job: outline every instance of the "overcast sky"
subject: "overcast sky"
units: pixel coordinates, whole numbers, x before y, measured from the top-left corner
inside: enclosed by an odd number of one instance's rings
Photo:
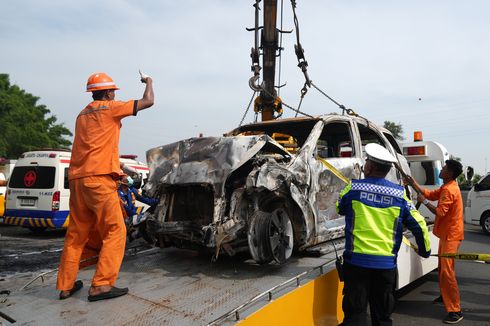
[[[90,93],[85,93],[86,80],[92,72],[103,71],[112,76],[120,89],[116,96],[119,100],[140,99],[145,87],[139,82],[138,73],[139,68],[153,77],[156,103],[153,107],[123,121],[120,152],[137,154],[144,162],[147,149],[197,135],[217,136],[238,126],[252,94],[248,86],[251,62],[249,55],[253,42],[253,33],[244,30],[254,24],[253,0],[167,0],[153,1],[93,0],[77,1],[55,0],[37,1],[3,1],[0,12],[0,72],[9,74],[11,82],[40,98],[38,103],[46,105],[61,123],[73,131],[76,116],[91,99]],[[349,1],[309,0],[297,1],[301,40],[309,66],[310,78],[333,98],[378,124],[388,120],[403,124],[405,138],[411,141],[414,130],[423,130],[425,140],[434,140],[444,144],[451,154],[462,158],[464,164],[473,166],[480,175],[490,169],[490,130],[489,126],[490,110],[490,0],[419,0],[405,1],[383,0],[353,0]],[[299,69],[294,52],[294,34],[285,34],[283,38],[282,83],[288,83],[280,92],[284,102],[296,108],[304,79]],[[302,111],[314,115],[341,111],[312,88],[303,100]],[[283,30],[293,29],[290,1],[284,0]],[[250,122],[255,118],[250,111],[244,122]],[[287,108],[284,117],[295,116]]]

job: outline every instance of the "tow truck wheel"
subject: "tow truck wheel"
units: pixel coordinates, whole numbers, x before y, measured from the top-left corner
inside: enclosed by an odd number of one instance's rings
[[[480,224],[484,233],[485,233],[488,235],[490,235],[490,212],[485,212],[481,218],[480,223]]]
[[[249,249],[250,253],[253,259],[259,264],[264,264],[270,262],[273,258],[268,247],[267,243],[268,241],[267,236],[268,222],[270,219],[270,213],[265,212],[261,211],[256,211],[252,216],[249,221],[248,236],[247,234]]]
[[[269,216],[268,226],[267,230],[268,246],[273,258],[277,263],[282,264],[286,262],[292,255],[294,243],[293,232],[291,221],[286,211],[281,208],[278,208],[272,212]]]

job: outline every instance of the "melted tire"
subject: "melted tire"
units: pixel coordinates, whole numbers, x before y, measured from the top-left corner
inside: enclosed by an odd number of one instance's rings
[[[270,262],[273,258],[268,245],[267,236],[267,232],[268,225],[270,218],[270,213],[265,212],[261,211],[256,211],[253,215],[250,221],[248,233],[248,238],[249,250],[252,257],[258,264],[265,264]]]

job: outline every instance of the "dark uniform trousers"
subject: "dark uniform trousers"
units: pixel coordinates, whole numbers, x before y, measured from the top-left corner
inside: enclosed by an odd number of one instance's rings
[[[368,302],[370,307],[371,321],[373,326],[380,325],[392,325],[391,315],[395,306],[394,292],[396,283],[396,268],[392,269],[370,269],[356,266],[344,263],[343,269],[344,277],[344,283],[342,308],[345,316],[342,325],[371,325],[368,321],[367,308]]]

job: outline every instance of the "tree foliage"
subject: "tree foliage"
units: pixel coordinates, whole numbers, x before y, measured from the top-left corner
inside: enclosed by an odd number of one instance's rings
[[[384,123],[383,127],[387,129],[391,132],[395,139],[402,141],[406,139],[403,136],[403,128],[401,123],[397,123],[389,121],[384,121]]]
[[[458,176],[456,180],[458,183],[461,189],[468,190],[475,184],[479,181],[482,176],[476,173],[475,173],[471,179],[472,180],[468,180],[466,177],[466,170],[464,167],[463,172],[463,173]],[[456,160],[462,163],[462,161],[460,157],[455,156],[451,154],[450,159]]]
[[[50,115],[50,110],[44,105],[37,105],[39,98],[28,93],[20,88],[16,85],[10,85],[9,74],[0,74],[0,157],[4,157],[12,159],[16,159],[24,152],[35,149],[42,148],[63,148],[68,149],[71,145],[71,141],[65,136],[72,136],[72,132],[61,124],[57,124],[55,115]]]

